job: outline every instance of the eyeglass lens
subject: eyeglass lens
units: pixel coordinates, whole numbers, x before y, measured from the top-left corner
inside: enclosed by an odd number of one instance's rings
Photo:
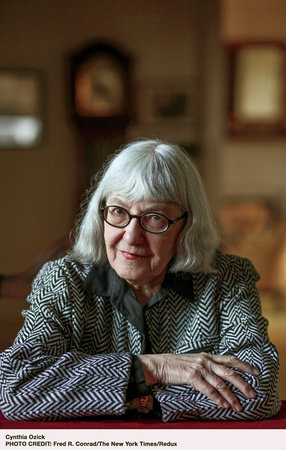
[[[163,231],[168,228],[169,223],[167,218],[159,213],[155,213],[151,212],[152,213],[146,213],[139,217],[140,222],[143,228],[149,231],[154,232],[158,232]],[[118,227],[124,227],[128,225],[131,219],[131,217],[127,211],[121,208],[114,206],[110,206],[105,208],[104,213],[104,219],[111,225]]]

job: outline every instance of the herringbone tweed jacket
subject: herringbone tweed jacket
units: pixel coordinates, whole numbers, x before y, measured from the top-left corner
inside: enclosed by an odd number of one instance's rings
[[[274,415],[281,405],[276,392],[278,357],[275,347],[268,341],[267,322],[261,315],[261,308],[255,284],[259,277],[248,260],[218,253],[216,260],[216,271],[211,274],[167,275],[161,289],[144,308],[137,302],[131,289],[108,265],[96,266],[81,264],[67,257],[46,264],[34,281],[32,292],[28,298],[30,309],[24,312],[25,322],[12,347],[2,353],[0,361],[1,407],[3,414],[11,420],[53,420],[74,417],[110,414],[119,415],[126,413],[126,395],[134,356],[144,352],[161,353],[177,353],[204,352],[235,355],[261,369],[261,375],[257,378],[245,373],[241,374],[258,393],[255,399],[247,398],[231,385],[244,409],[240,413],[220,408],[205,396],[190,386],[153,386],[152,391],[160,407],[162,420],[166,421],[195,418],[210,419],[260,419]]]

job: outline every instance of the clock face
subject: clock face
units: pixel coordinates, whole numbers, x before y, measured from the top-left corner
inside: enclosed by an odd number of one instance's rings
[[[78,70],[75,79],[75,106],[77,114],[83,117],[110,117],[119,116],[124,113],[126,107],[125,100],[125,88],[122,68],[118,66],[114,60],[105,56],[98,56],[82,64]]]

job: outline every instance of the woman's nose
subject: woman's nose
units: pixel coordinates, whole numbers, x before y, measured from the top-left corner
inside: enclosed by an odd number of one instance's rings
[[[130,222],[124,229],[125,232],[124,235],[125,240],[130,244],[136,245],[143,243],[144,241],[144,231],[140,225],[139,220],[136,218],[132,218]]]

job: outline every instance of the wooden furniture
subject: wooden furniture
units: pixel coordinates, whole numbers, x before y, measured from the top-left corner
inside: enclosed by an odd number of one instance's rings
[[[45,262],[59,258],[65,255],[70,245],[70,242],[67,236],[64,236],[56,241],[50,246],[40,254],[31,267],[24,271],[24,272],[12,275],[0,275],[0,298],[25,298],[29,294],[32,282],[38,272]]]
[[[0,276],[0,327],[2,331],[0,337],[0,353],[11,345],[12,345],[17,333],[23,325],[23,318],[20,313],[29,306],[25,299],[30,292],[32,282],[42,266],[48,261],[57,259],[65,255],[70,246],[69,238],[65,236],[56,241],[44,251],[37,258],[30,268],[23,272],[11,275],[4,275]]]

